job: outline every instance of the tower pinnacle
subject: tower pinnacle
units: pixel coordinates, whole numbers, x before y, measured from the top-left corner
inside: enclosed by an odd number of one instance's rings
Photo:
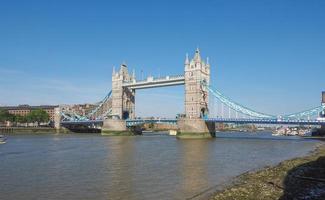
[[[198,62],[202,62],[201,61],[200,51],[198,47],[195,52],[194,61]]]
[[[189,57],[187,52],[186,55],[185,64],[188,65],[190,61],[189,62]]]
[[[134,68],[132,74],[132,79],[135,80],[136,79],[135,70]]]

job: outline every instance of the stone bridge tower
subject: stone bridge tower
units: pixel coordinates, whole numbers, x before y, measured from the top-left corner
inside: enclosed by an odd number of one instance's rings
[[[210,77],[210,66],[208,60],[208,58],[206,63],[201,58],[199,49],[196,49],[194,57],[190,62],[188,55],[186,56],[185,65],[184,78],[185,76],[185,114],[187,118],[195,119],[199,118],[203,118],[207,117],[209,111],[208,108],[208,92],[206,88],[202,87],[202,81],[209,85]]]
[[[207,89],[201,85],[203,82],[209,85],[210,79],[210,66],[208,60],[205,63],[201,58],[199,49],[196,49],[193,59],[189,60],[188,56],[186,56],[185,65],[184,75],[185,89],[185,118],[178,119],[178,126],[179,130],[178,137],[182,137],[186,138],[191,137],[197,138],[214,137],[215,135],[215,123],[209,122],[204,121],[204,118],[207,118],[209,112],[208,103],[209,98]]]
[[[122,86],[124,82],[133,82],[135,79],[135,74],[130,75],[127,68],[126,64],[122,64],[118,72],[115,72],[115,69],[113,69],[112,78],[112,118],[117,119],[126,119],[131,118],[131,119],[135,118],[135,90],[131,90],[127,88]]]

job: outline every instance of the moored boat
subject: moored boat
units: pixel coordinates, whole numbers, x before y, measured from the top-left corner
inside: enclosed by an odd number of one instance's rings
[[[2,135],[0,135],[0,144],[5,144],[6,142],[6,138]]]

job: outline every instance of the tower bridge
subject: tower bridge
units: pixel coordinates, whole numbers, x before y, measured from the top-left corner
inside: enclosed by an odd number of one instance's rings
[[[136,126],[145,123],[173,123],[178,125],[180,135],[193,134],[208,136],[215,135],[215,122],[226,123],[245,123],[268,124],[325,125],[325,93],[323,93],[322,100],[322,105],[305,111],[287,115],[276,116],[256,111],[246,107],[234,101],[227,97],[210,85],[210,65],[207,58],[205,62],[201,57],[199,49],[196,49],[195,54],[191,60],[186,54],[184,65],[184,74],[161,77],[154,77],[150,76],[143,80],[137,80],[134,71],[131,75],[126,64],[122,64],[117,72],[113,68],[112,79],[112,90],[107,94],[103,100],[98,103],[97,107],[90,112],[85,116],[81,116],[71,113],[65,113],[64,110],[60,110],[61,116],[57,122],[63,126],[75,125],[77,124],[91,126],[102,126],[102,132],[110,133],[115,132],[127,131],[129,127]],[[184,85],[185,97],[184,106],[185,110],[184,117],[177,119],[136,119],[135,114],[136,90],[160,87],[175,86],[177,85]],[[213,117],[209,105],[209,96],[212,101],[221,103],[222,115],[217,117]],[[228,118],[224,112],[224,107],[228,107]],[[234,112],[236,117],[230,117],[230,112]]]

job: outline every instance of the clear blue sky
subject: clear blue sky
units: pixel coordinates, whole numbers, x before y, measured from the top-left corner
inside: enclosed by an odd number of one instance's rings
[[[198,45],[204,57],[209,56],[212,69],[212,82],[214,86],[231,98],[247,106],[259,111],[272,114],[279,114],[295,112],[320,105],[320,92],[325,89],[325,0],[235,0],[175,1],[168,0],[152,1],[111,1],[27,0],[23,1],[9,0],[1,0],[0,7],[0,105],[81,103],[99,101],[110,90],[112,66],[118,66],[125,60],[131,69],[135,68],[139,77],[142,68],[145,75],[151,74],[155,75],[182,74],[185,53],[192,55]],[[137,114],[144,116],[172,116],[183,111],[183,86],[150,90],[144,90],[137,93]]]

